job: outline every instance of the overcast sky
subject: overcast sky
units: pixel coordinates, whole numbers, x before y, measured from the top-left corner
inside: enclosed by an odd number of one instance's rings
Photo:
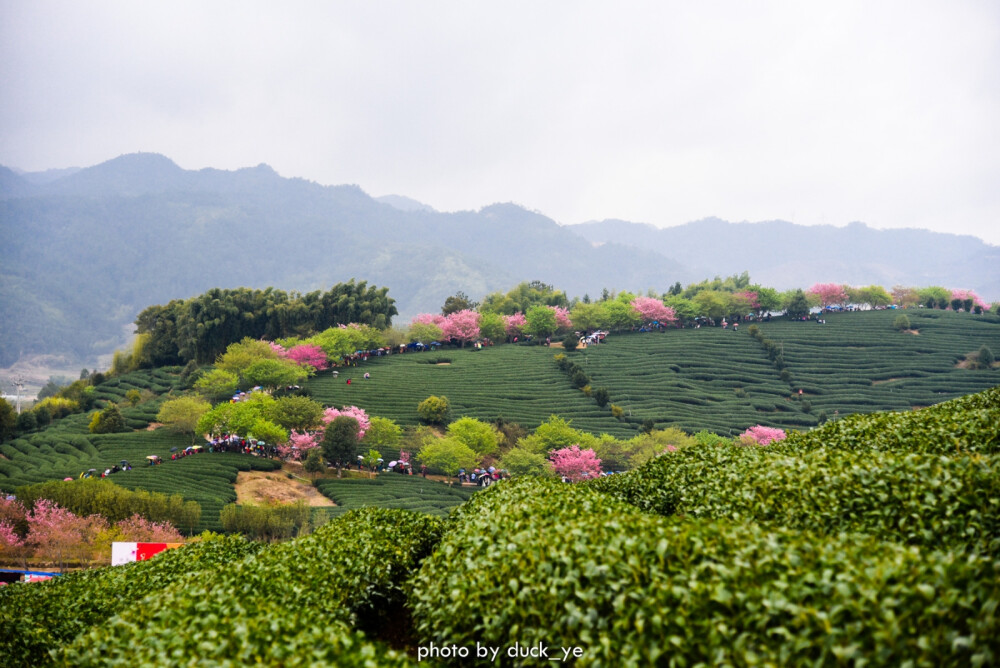
[[[713,215],[732,221],[782,219],[804,224],[863,222],[878,228],[913,227],[968,233],[1000,245],[1000,4],[994,1],[818,2],[477,2],[381,1],[360,2],[143,2],[0,0],[0,164],[31,171],[96,164],[127,152],[161,152],[186,169],[233,169],[267,163],[281,174],[328,184],[356,183],[371,195],[402,194],[444,210],[472,209],[510,200],[567,224],[614,217],[666,227]]]

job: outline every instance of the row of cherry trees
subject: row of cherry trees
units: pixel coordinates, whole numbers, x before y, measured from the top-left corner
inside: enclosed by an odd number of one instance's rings
[[[63,570],[68,563],[107,559],[112,541],[171,542],[183,542],[181,534],[169,522],[152,522],[138,515],[112,524],[102,515],[79,516],[47,499],[40,499],[28,510],[18,500],[3,498],[0,502],[0,560],[27,566],[29,558],[52,563]]]

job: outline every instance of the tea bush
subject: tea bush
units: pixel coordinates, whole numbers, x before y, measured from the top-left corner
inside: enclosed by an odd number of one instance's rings
[[[386,628],[403,601],[403,583],[440,538],[441,521],[428,516],[400,510],[368,508],[351,512],[321,527],[309,536],[273,546],[248,559],[230,565],[214,573],[190,578],[122,612],[119,616],[81,636],[58,658],[71,665],[160,665],[216,663],[231,665],[404,665],[405,657],[365,637],[358,631]]]
[[[38,667],[52,662],[49,652],[69,643],[78,635],[131,607],[146,596],[157,595],[187,577],[204,578],[202,574],[223,568],[259,551],[264,544],[248,542],[240,537],[217,536],[161,553],[152,559],[119,566],[75,572],[41,583],[9,585],[0,589],[0,663],[10,668],[15,666]]]
[[[677,521],[647,514],[587,487],[523,478],[499,484],[473,498],[455,513],[454,525],[416,575],[409,598],[420,642],[475,647],[477,643],[500,648],[546,646],[550,657],[562,656],[560,648],[582,648],[576,665],[613,666],[682,665],[811,665],[858,662],[873,665],[985,665],[1000,660],[1000,561],[894,545],[858,535],[822,536],[792,529],[706,520]],[[522,665],[550,665],[545,658]]]

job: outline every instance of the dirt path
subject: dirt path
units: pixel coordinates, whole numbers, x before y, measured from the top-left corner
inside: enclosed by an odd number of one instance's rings
[[[314,507],[335,506],[333,502],[319,493],[313,486],[296,478],[288,478],[284,471],[266,472],[252,471],[238,473],[235,489],[237,496],[237,503],[277,503],[281,504],[294,503],[301,500]]]

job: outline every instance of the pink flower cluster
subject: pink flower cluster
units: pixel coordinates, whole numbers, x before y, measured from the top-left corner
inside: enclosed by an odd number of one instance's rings
[[[564,477],[573,482],[599,477],[601,473],[601,462],[593,449],[581,449],[579,445],[553,451],[550,456],[554,471],[559,475]]]
[[[823,307],[840,304],[843,305],[847,303],[848,297],[845,286],[828,282],[827,284],[815,284],[806,292],[815,296]]]
[[[634,311],[638,313],[643,322],[647,323],[654,322],[672,322],[676,320],[676,314],[673,308],[665,306],[661,300],[653,297],[636,297],[630,304]]]
[[[961,300],[972,299],[974,304],[979,306],[984,310],[989,310],[989,305],[972,290],[960,289],[954,289],[951,294],[951,299],[959,299]]]
[[[738,436],[741,444],[748,445],[767,445],[772,442],[786,439],[786,434],[782,429],[763,426],[761,425],[756,425],[749,428]]]
[[[502,316],[506,334],[509,336],[519,336],[523,334],[524,328],[527,323],[525,315],[519,311],[514,314]]]
[[[289,349],[286,354],[286,357],[297,364],[301,367],[310,367],[317,371],[327,369],[329,364],[326,354],[319,345],[311,344],[300,344]]]
[[[276,447],[281,457],[297,460],[304,458],[310,449],[318,447],[323,437],[323,429],[311,432],[302,432],[292,431],[287,442]],[[339,409],[332,407],[325,410],[321,421],[328,426],[336,417],[345,416],[353,418],[358,422],[359,427],[358,438],[363,438],[370,426],[370,418],[364,410],[355,406],[348,406]]]
[[[434,325],[440,328],[443,328],[445,321],[445,316],[439,314],[424,313],[414,316],[411,320],[411,324],[429,324]]]
[[[474,310],[465,309],[449,314],[445,319],[441,326],[442,334],[445,339],[455,339],[463,343],[476,340],[480,334],[479,324],[480,314]]]

